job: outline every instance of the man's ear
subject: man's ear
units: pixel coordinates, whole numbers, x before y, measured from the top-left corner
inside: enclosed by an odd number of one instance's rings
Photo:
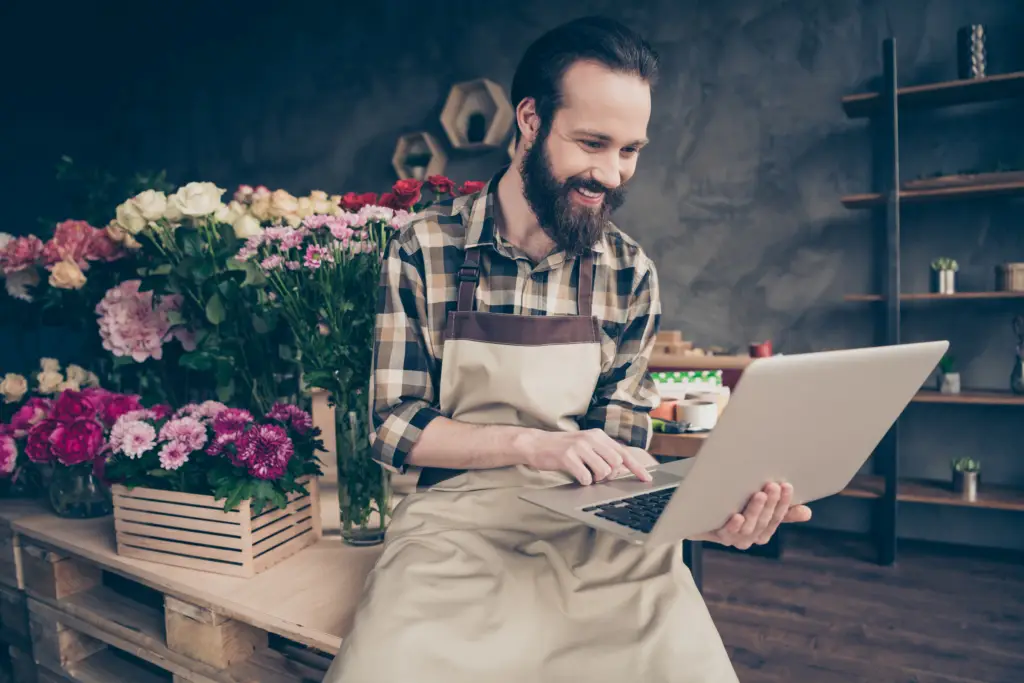
[[[540,127],[540,118],[536,108],[536,101],[532,98],[528,97],[523,99],[516,108],[516,122],[524,140],[530,145],[536,137]]]

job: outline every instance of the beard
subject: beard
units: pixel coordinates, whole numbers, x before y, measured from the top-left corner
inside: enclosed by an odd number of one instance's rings
[[[525,197],[545,233],[554,241],[558,248],[573,256],[579,255],[586,249],[594,245],[601,237],[607,225],[611,213],[625,202],[625,190],[623,186],[609,188],[592,179],[574,175],[562,183],[554,176],[545,144],[550,131],[542,129],[534,143],[525,153],[520,167]],[[572,199],[572,193],[576,188],[604,194],[601,205],[590,207],[576,204]]]

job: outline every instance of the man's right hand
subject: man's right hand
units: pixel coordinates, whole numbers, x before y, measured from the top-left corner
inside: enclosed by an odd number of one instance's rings
[[[627,471],[635,475],[642,481],[648,482],[653,479],[645,467],[655,461],[642,450],[626,446],[614,440],[603,430],[592,429],[574,432],[554,432],[540,431],[534,432],[525,447],[527,465],[539,470],[567,472],[583,485],[604,481]]]

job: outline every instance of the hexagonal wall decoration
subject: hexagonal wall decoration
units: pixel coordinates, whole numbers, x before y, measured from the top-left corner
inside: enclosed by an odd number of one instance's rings
[[[452,86],[440,117],[441,123],[453,149],[470,150],[487,149],[499,147],[509,131],[514,119],[514,111],[502,88],[488,78],[459,82]]]
[[[429,176],[442,173],[447,163],[447,158],[440,144],[429,132],[420,131],[403,135],[398,139],[392,159],[392,166],[400,179],[412,178],[422,180]]]

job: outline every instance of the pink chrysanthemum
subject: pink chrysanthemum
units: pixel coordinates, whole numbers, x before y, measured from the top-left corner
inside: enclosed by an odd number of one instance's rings
[[[270,271],[278,269],[284,264],[284,258],[277,253],[266,258],[260,263],[260,267],[265,271]]]
[[[109,442],[111,449],[116,453],[121,453],[132,459],[139,458],[155,446],[157,436],[155,428],[150,424],[137,420],[126,419],[122,417],[116,422],[111,431]]]
[[[273,480],[283,476],[294,450],[292,443],[284,429],[277,425],[255,425],[242,435],[236,445],[237,453],[233,459],[236,465],[246,467],[251,475],[259,479]]]
[[[317,245],[310,245],[307,249],[304,256],[304,263],[306,267],[312,270],[318,269],[324,262],[330,263],[334,262],[333,254],[325,247]]]
[[[195,417],[183,417],[166,422],[159,432],[159,439],[180,443],[190,452],[200,449],[205,445],[208,439],[206,429]]]
[[[12,435],[0,435],[0,473],[7,475],[13,472],[15,468],[18,454],[16,441]]]
[[[246,425],[254,421],[252,414],[248,410],[235,408],[227,408],[217,414],[213,421],[213,428],[216,434],[233,433],[238,433],[245,429]]]
[[[227,409],[226,405],[218,401],[208,400],[198,406],[196,412],[193,416],[198,418],[209,419],[213,419],[221,412]]]
[[[176,336],[186,350],[195,350],[194,338],[183,333],[184,329],[173,326],[170,322],[168,313],[180,311],[181,295],[166,295],[154,306],[152,291],[139,292],[140,280],[128,280],[107,291],[95,310],[99,317],[99,329],[104,348],[118,356],[128,356],[140,363],[150,358],[161,360],[163,344]]]
[[[171,441],[163,446],[159,454],[159,460],[162,468],[166,470],[175,470],[181,467],[188,459],[190,451],[186,445],[180,441]]]

